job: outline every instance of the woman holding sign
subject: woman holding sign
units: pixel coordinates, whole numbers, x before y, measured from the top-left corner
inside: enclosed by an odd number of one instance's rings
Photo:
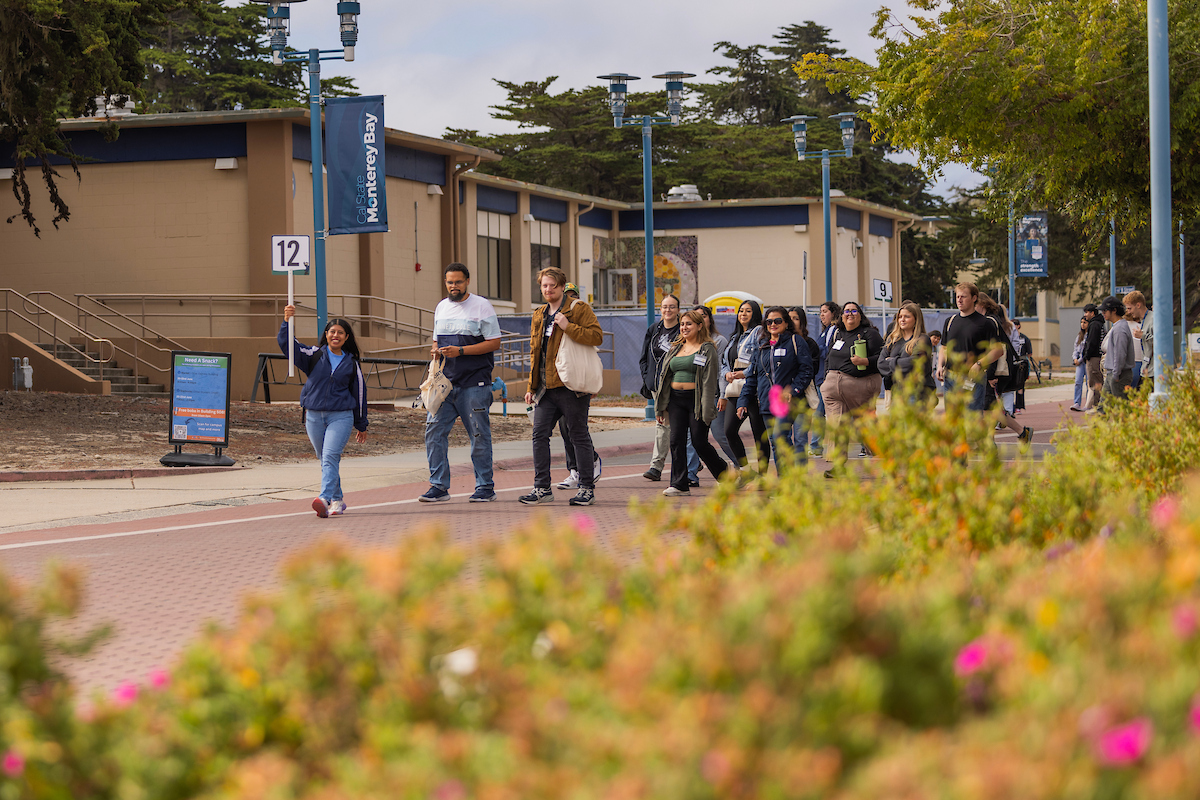
[[[277,337],[281,350],[287,354],[290,345],[295,363],[308,377],[300,396],[307,433],[321,463],[322,477],[320,494],[312,503],[314,511],[323,518],[344,513],[347,507],[343,498],[339,469],[342,452],[354,428],[356,443],[365,443],[368,424],[365,382],[359,363],[361,357],[350,323],[336,317],[328,322],[318,345],[314,347],[303,345],[298,341],[289,342],[288,321],[295,315],[295,306],[287,305],[284,311],[284,320]]]

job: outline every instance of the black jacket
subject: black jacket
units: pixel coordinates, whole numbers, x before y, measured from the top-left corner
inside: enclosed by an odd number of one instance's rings
[[[768,337],[764,336],[753,354],[751,365],[746,370],[746,379],[737,403],[738,408],[748,407],[750,397],[756,397],[764,416],[770,413],[769,394],[772,385],[780,385],[789,390],[792,400],[803,398],[808,385],[813,378],[814,368],[808,345],[796,334],[786,334],[773,347]]]
[[[1101,348],[1104,332],[1104,327],[1105,323],[1103,318],[1098,315],[1089,320],[1085,339],[1084,354],[1084,359],[1097,358],[1101,357]]]
[[[640,371],[643,383],[640,393],[647,399],[651,399],[658,384],[658,380],[661,370],[663,356],[670,347],[670,342],[678,337],[678,324],[672,328],[667,328],[661,320],[649,328],[645,335],[642,351],[639,361]],[[656,337],[668,334],[667,347],[660,353],[653,348]]]

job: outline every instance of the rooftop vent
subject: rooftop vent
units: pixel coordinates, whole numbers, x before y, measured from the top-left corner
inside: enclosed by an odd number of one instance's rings
[[[683,185],[674,187],[669,190],[666,196],[666,203],[698,202],[703,199],[698,191],[698,187],[693,184],[685,184]]]

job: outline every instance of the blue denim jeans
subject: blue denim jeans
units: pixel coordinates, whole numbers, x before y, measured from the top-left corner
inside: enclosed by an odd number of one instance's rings
[[[763,417],[768,426],[768,434],[770,439],[777,473],[783,469],[783,464],[792,465],[803,452],[802,463],[807,463],[807,452],[803,450],[794,452],[786,456],[781,453],[780,446],[785,444],[791,451],[793,447],[793,427],[796,422],[792,417],[778,418],[768,415]]]
[[[322,479],[320,495],[327,503],[343,499],[339,470],[342,453],[353,429],[353,410],[324,411],[306,410],[306,430],[313,447],[321,463]]]
[[[976,382],[972,390],[972,398],[968,405],[968,410],[979,411],[986,411],[990,409],[995,399],[995,395],[987,391],[988,387],[985,376],[980,376],[984,378]],[[948,375],[944,382],[944,392],[948,394],[959,389],[953,378]]]
[[[491,384],[480,386],[454,386],[435,414],[427,415],[425,439],[431,486],[448,491],[450,483],[450,470],[448,462],[448,438],[456,419],[461,419],[471,442],[471,457],[474,470],[476,489],[494,489],[493,460],[489,411],[492,400]]]
[[[1080,364],[1076,366],[1076,371],[1074,389],[1074,407],[1083,408],[1083,392],[1086,381],[1086,364]]]

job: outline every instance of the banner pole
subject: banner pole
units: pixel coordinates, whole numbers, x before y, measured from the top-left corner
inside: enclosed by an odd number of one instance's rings
[[[288,361],[288,377],[294,377],[295,373],[294,357],[295,335],[294,331],[295,327],[295,319],[294,314],[288,321],[289,334]],[[294,306],[294,272],[288,272],[288,306]]]

